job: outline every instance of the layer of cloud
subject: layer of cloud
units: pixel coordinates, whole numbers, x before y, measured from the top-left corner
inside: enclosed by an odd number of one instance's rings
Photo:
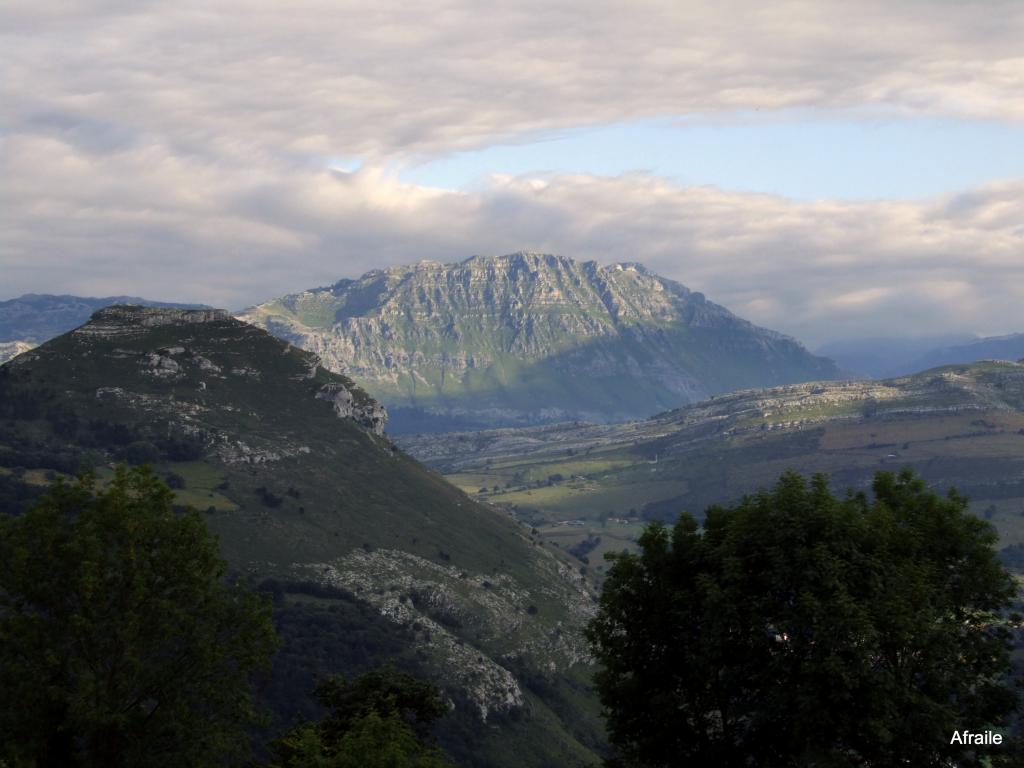
[[[106,0],[13,0],[0,7],[0,45],[4,60],[2,127],[7,133],[53,134],[96,152],[163,137],[177,152],[241,160],[271,155],[302,163],[337,156],[382,158],[442,153],[574,126],[657,116],[800,108],[852,108],[1024,120],[1024,5],[1014,0],[990,0],[982,5],[924,0],[906,2],[829,0],[771,3],[743,0],[590,2],[535,0],[504,4],[454,0],[426,3],[350,3],[322,0],[279,2],[181,0],[171,3]]]
[[[203,302],[236,308],[288,292],[325,284],[381,266],[431,259],[453,262],[478,252],[503,253],[527,248],[600,261],[636,261],[705,293],[750,319],[815,342],[837,337],[968,330],[991,334],[1024,330],[1024,182],[997,184],[933,202],[795,202],[772,196],[726,192],[711,187],[684,187],[644,174],[621,176],[494,177],[473,193],[410,187],[371,167],[349,174],[273,161],[229,167],[175,152],[159,141],[99,152],[51,137],[15,137],[7,139],[0,174],[7,181],[0,189],[4,225],[0,239],[0,264],[7,296],[30,290],[94,294],[124,293]]]
[[[652,176],[496,178],[472,193],[408,187],[378,169],[502,141],[520,141],[569,127],[654,116],[733,116],[795,108],[940,114],[1024,121],[1024,5],[1012,0],[984,3],[811,0],[807,2],[533,2],[339,3],[332,0],[254,1],[11,0],[0,7],[0,101],[0,297],[35,291],[99,294],[129,293],[234,307],[389,264],[534,248],[603,261],[637,260],[705,292],[754,320],[816,341],[827,336],[962,329],[984,332],[1021,330],[1023,184],[1008,183],[929,203],[795,203],[773,197],[680,187]],[[363,170],[348,174],[327,170],[339,158],[364,162]]]

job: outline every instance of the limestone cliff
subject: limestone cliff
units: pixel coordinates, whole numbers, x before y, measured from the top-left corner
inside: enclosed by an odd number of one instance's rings
[[[680,284],[654,274],[633,262],[604,266],[552,255],[523,252],[499,257],[474,257],[453,265],[430,262],[369,272],[360,278],[274,300],[246,310],[240,317],[319,355],[327,367],[353,377],[410,427],[434,417],[453,425],[517,424],[570,419],[609,421],[642,416],[735,389],[838,377],[834,363],[814,356],[793,339],[749,323]]]

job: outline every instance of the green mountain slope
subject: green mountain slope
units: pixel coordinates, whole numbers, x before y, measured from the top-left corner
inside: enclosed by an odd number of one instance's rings
[[[630,543],[644,518],[672,519],[683,509],[699,515],[711,504],[733,502],[743,495],[768,486],[785,470],[830,473],[837,489],[866,489],[875,470],[910,466],[937,488],[954,486],[971,497],[974,511],[993,521],[1007,546],[1024,544],[1024,363],[987,362],[936,369],[886,381],[812,383],[733,393],[641,421],[617,425],[568,424],[447,435],[407,436],[400,440],[407,451],[444,471],[449,479],[495,504],[506,505],[566,547],[590,546],[589,558]],[[558,522],[577,519],[582,524],[567,526]]]
[[[397,432],[576,419],[612,421],[645,416],[717,393],[741,388],[838,377],[832,362],[812,355],[795,340],[755,326],[675,282],[656,275],[633,263],[604,267],[551,255],[519,253],[500,257],[474,257],[457,264],[425,263],[370,272],[361,278],[281,298],[247,310],[240,317],[320,355],[327,367],[349,374],[389,407]]]
[[[383,434],[384,410],[346,377],[326,371],[315,356],[216,310],[188,311],[115,306],[97,312],[87,324],[22,355],[0,369],[0,500],[9,509],[25,505],[48,473],[70,472],[86,461],[107,474],[112,461],[152,462],[176,485],[179,502],[204,509],[232,567],[275,593],[286,643],[275,680],[268,686],[281,723],[309,703],[294,699],[311,686],[313,675],[351,671],[388,659],[439,680],[458,705],[447,741],[460,747],[466,765],[572,765],[592,758],[601,741],[596,707],[586,688],[586,649],[578,631],[592,609],[594,593],[574,566],[505,514],[475,502],[396,448]]]

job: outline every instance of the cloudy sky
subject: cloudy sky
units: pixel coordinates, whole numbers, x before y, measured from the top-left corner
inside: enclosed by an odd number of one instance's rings
[[[48,0],[5,0],[0,12],[0,300],[28,292],[141,295],[156,299],[199,301],[234,308],[391,264],[533,249],[600,261],[640,261],[758,322],[796,335],[809,343],[860,335],[1024,331],[1024,5],[1016,0],[713,2],[436,2]]]

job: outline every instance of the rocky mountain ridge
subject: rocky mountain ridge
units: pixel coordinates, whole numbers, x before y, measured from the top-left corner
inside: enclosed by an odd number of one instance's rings
[[[795,340],[747,322],[678,283],[659,276],[632,262],[605,267],[550,254],[522,252],[498,257],[476,256],[456,264],[426,263],[371,271],[358,279],[283,297],[248,309],[240,317],[320,355],[327,367],[349,374],[390,407],[402,431],[433,422],[453,425],[522,424],[572,418],[611,421],[640,416],[733,389],[839,376],[832,361],[814,357]]]

